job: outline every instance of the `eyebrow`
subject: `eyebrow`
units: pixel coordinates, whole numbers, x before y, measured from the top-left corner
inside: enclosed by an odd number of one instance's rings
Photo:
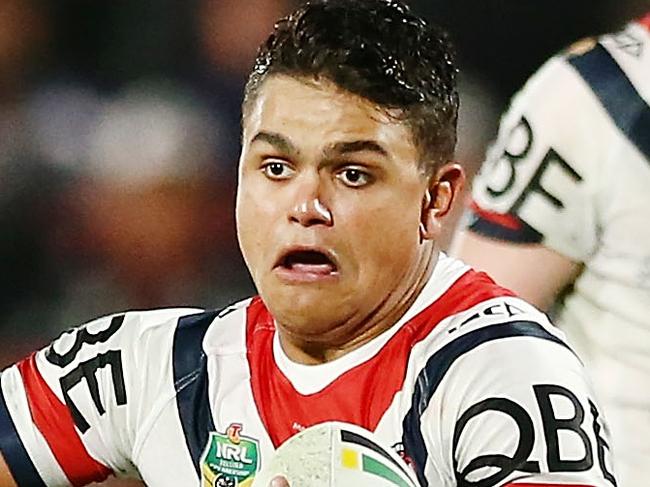
[[[385,157],[389,157],[388,151],[380,144],[373,140],[355,140],[353,141],[344,141],[331,144],[326,147],[323,152],[327,158],[358,152],[372,152]],[[289,139],[276,132],[260,131],[251,139],[251,144],[255,142],[264,142],[273,146],[277,149],[290,155],[298,155],[300,151]]]
[[[385,157],[389,157],[388,151],[377,142],[373,140],[355,140],[357,141],[342,142],[334,143],[327,147],[323,152],[329,156],[334,155],[342,155],[357,152],[373,152]]]
[[[273,146],[277,149],[290,155],[295,155],[299,153],[299,150],[290,140],[278,133],[262,131],[256,134],[251,141],[251,144],[255,142],[265,142]]]

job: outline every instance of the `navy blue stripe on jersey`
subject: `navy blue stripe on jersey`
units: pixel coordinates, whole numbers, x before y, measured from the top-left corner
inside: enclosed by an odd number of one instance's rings
[[[30,458],[18,434],[5,402],[4,396],[0,387],[0,450],[18,486],[22,486],[45,487],[45,483],[40,476]]]
[[[540,243],[543,239],[543,235],[527,223],[519,218],[520,227],[516,229],[507,227],[483,217],[481,215],[470,209],[471,214],[467,228],[474,233],[498,240],[503,241],[524,244]]]
[[[593,49],[582,55],[568,58],[569,63],[574,67],[589,86],[618,128],[643,154],[650,164],[650,108],[634,87],[623,71],[606,49],[598,43]]]
[[[210,408],[208,392],[207,358],[202,348],[203,338],[209,326],[218,315],[218,311],[190,315],[180,318],[174,335],[173,354],[173,367],[177,406],[187,446],[198,476],[200,473],[200,458],[208,442],[210,432],[216,431]]]
[[[403,441],[405,452],[413,461],[420,485],[426,487],[428,483],[423,472],[427,458],[427,451],[421,431],[420,420],[432,397],[448,371],[457,359],[484,343],[505,338],[518,337],[533,337],[551,341],[569,348],[562,340],[550,333],[538,323],[531,321],[516,321],[507,323],[491,325],[466,333],[444,346],[431,356],[417,378],[411,406],[403,421]]]

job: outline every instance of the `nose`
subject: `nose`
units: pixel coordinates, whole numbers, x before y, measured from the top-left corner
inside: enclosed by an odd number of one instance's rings
[[[332,226],[333,222],[331,211],[322,203],[317,196],[296,205],[291,211],[289,217],[290,221],[294,222],[306,227],[316,225]]]
[[[333,226],[333,217],[331,212],[327,205],[323,202],[323,198],[315,184],[314,187],[302,189],[309,189],[297,197],[295,205],[291,209],[288,216],[291,222],[300,224],[305,227],[316,225]]]

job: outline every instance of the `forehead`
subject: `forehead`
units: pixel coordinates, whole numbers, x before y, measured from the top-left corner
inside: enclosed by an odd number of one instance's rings
[[[361,97],[343,90],[330,82],[295,78],[283,75],[273,75],[263,82],[256,97],[246,111],[243,127],[245,143],[261,131],[269,131],[282,134],[291,138],[299,147],[308,146],[324,146],[334,142],[356,140],[373,140],[379,143],[389,152],[401,159],[416,159],[417,152],[412,140],[411,132],[404,122],[379,109],[371,102]]]

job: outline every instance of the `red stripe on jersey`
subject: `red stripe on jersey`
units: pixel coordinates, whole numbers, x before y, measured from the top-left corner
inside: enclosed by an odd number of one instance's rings
[[[639,23],[643,26],[650,31],[650,12],[648,12],[642,17],[638,20],[638,24]]]
[[[43,436],[60,466],[72,485],[78,487],[97,481],[102,481],[112,474],[111,470],[91,457],[84,446],[77,432],[69,409],[59,399],[44,380],[36,365],[35,354],[33,354],[17,364],[26,390],[29,408],[34,423]]]
[[[470,201],[470,209],[478,216],[494,224],[513,230],[519,230],[521,227],[521,221],[515,216],[507,214],[503,214],[483,209],[474,201]]]
[[[373,431],[396,395],[403,387],[409,356],[413,346],[427,337],[439,322],[453,314],[466,310],[479,303],[494,297],[513,296],[512,292],[498,286],[485,274],[470,270],[459,279],[437,300],[401,327],[376,355],[365,362],[345,372],[322,390],[311,395],[301,395],[276,365],[273,354],[274,321],[261,299],[255,298],[247,310],[247,352],[251,376],[252,391],[259,414],[276,448],[304,427],[335,420],[352,423]]]

